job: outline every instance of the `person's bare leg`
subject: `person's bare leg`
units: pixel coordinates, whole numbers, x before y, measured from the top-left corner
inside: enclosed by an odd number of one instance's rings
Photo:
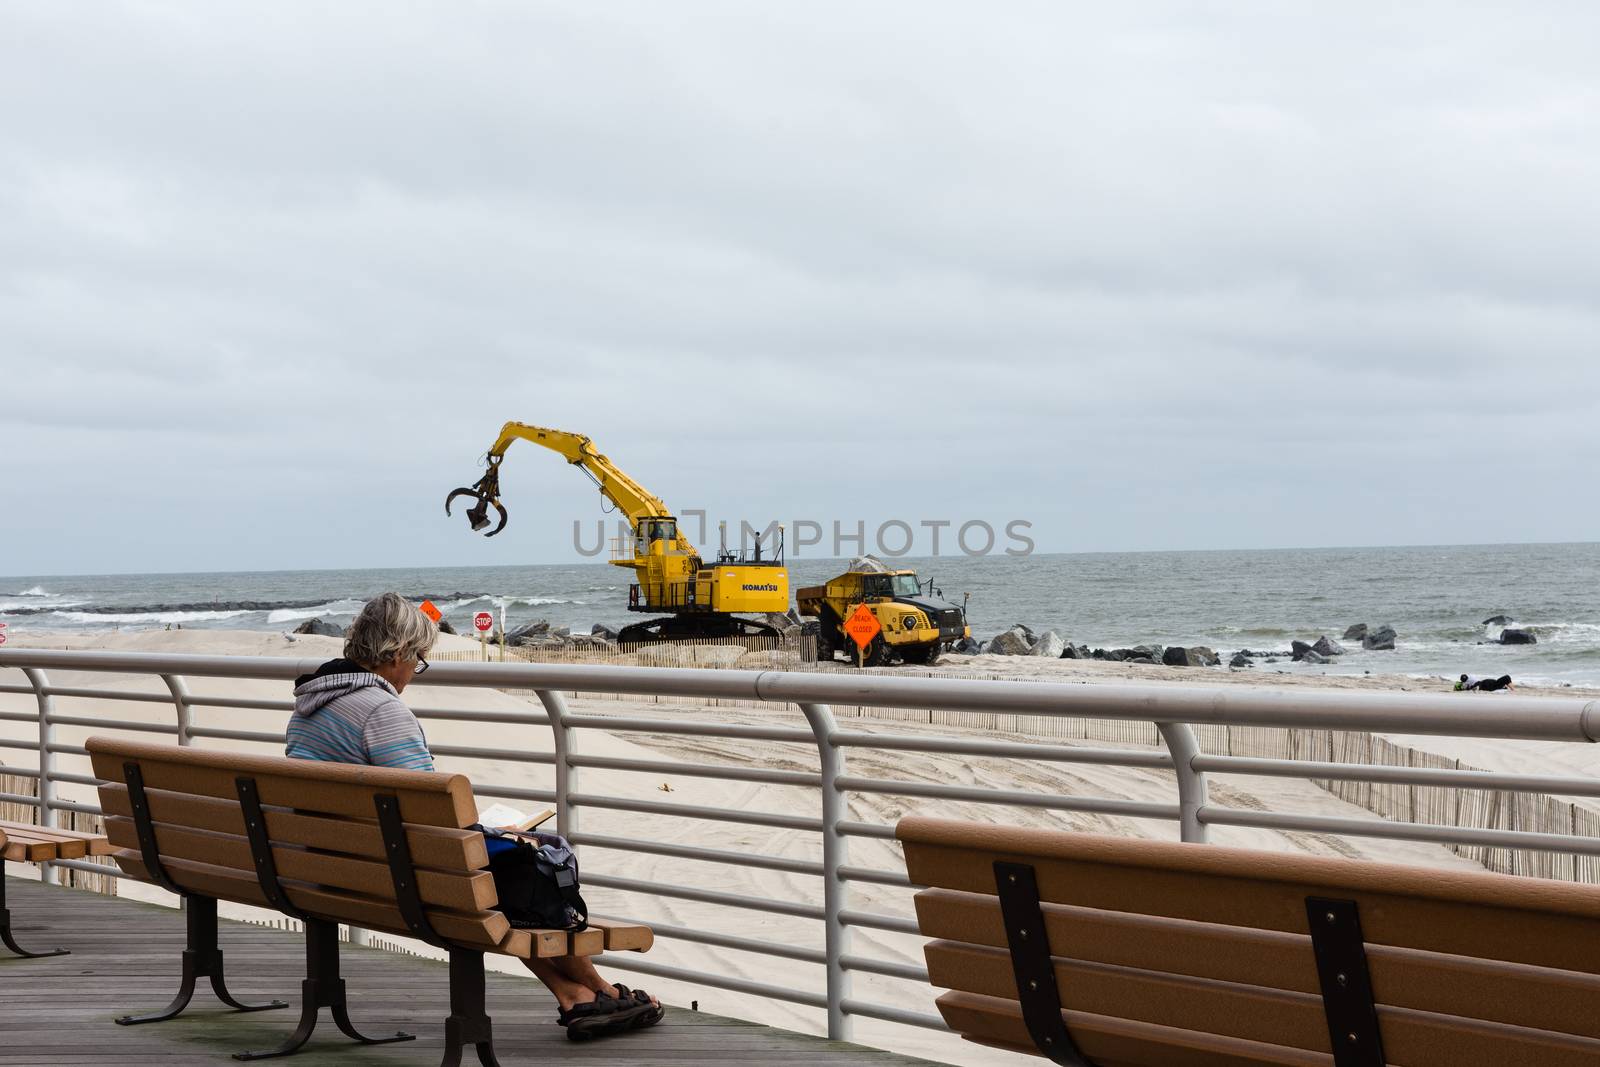
[[[557,965],[555,960],[535,958],[524,960],[525,965],[546,987],[556,998],[561,1010],[569,1010],[576,1005],[595,1001],[597,991],[586,984],[570,977]]]
[[[528,968],[556,997],[561,1008],[566,1011],[576,1004],[593,1002],[597,994],[615,998],[618,992],[614,986],[604,980],[587,957],[529,958],[523,961]],[[653,1005],[659,1006],[659,1000],[653,996],[649,999]]]
[[[592,991],[610,997],[617,996],[617,990],[600,975],[589,957],[569,957],[555,957],[549,961],[568,979],[579,984]],[[659,1000],[653,996],[649,999],[653,1005],[659,1006]]]

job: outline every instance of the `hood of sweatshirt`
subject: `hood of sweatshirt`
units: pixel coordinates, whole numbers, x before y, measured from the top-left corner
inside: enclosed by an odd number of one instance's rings
[[[351,660],[341,658],[326,662],[313,673],[300,676],[296,681],[294,714],[303,718],[312,715],[335,700],[363,689],[375,688],[390,696],[399,696],[391,684],[382,678]]]

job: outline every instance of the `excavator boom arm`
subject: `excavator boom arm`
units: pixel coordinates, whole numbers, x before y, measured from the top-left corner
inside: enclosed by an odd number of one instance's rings
[[[516,439],[526,440],[561,454],[570,464],[581,467],[596,483],[601,493],[635,524],[646,518],[671,517],[671,513],[662,501],[619,468],[596,448],[589,436],[512,421],[505,424],[488,455],[492,462],[497,462]]]
[[[499,466],[511,444],[520,439],[555,451],[590,476],[603,495],[626,516],[635,530],[644,519],[674,518],[663,502],[619,468],[596,448],[590,438],[584,435],[512,421],[505,424],[487,455],[488,471],[473,487],[455,489],[446,499],[446,515],[457,496],[467,495],[477,500],[467,513],[475,531],[488,525],[488,508],[493,507],[500,513],[499,525],[487,535],[497,534],[506,525],[506,511],[499,499],[500,493],[498,481]],[[692,547],[681,533],[676,539],[680,548],[692,552]]]

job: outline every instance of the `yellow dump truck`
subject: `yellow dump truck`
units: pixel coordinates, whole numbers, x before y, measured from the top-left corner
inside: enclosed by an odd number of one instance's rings
[[[863,603],[874,614],[882,630],[866,648],[863,659],[866,666],[882,666],[897,662],[918,665],[932,665],[949,643],[971,636],[963,608],[946,601],[923,590],[913,569],[893,569],[871,556],[852,562],[850,569],[823,585],[797,589],[796,597],[799,613],[817,620],[817,653],[819,661],[832,662],[837,651],[846,654],[852,663],[858,662],[855,643],[843,630],[844,621]]]

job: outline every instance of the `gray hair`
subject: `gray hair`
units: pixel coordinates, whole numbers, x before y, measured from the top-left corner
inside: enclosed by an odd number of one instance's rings
[[[431,650],[438,636],[438,626],[416,606],[395,591],[378,595],[365,605],[347,630],[344,651],[345,657],[370,670],[386,666],[397,661],[422,658]]]

